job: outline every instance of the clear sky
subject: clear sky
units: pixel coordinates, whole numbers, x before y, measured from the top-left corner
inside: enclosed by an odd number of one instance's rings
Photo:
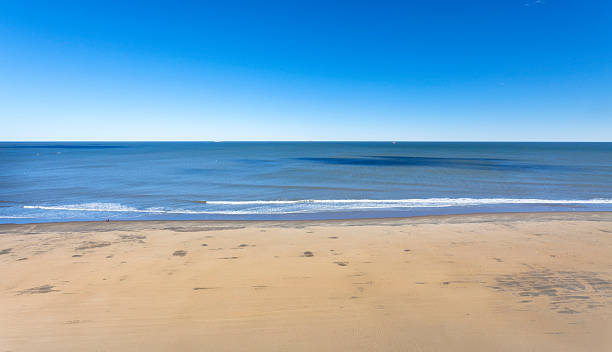
[[[109,1],[0,1],[0,140],[461,140],[612,141],[612,0],[576,1],[550,0],[422,1],[327,1],[231,2],[205,3],[170,1],[117,2]]]

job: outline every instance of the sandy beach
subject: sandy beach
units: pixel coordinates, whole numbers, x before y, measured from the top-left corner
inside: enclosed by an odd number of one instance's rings
[[[495,214],[364,220],[279,222],[207,222],[203,221],[83,222],[0,226],[0,351],[169,351],[311,351],[383,351],[602,351],[612,349],[612,213],[534,213],[530,214]]]

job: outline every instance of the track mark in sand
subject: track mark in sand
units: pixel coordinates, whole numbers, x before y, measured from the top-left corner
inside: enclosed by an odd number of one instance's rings
[[[498,262],[502,262],[504,261],[500,258],[494,257],[493,259]]]
[[[309,251],[306,251],[300,256],[305,257],[312,257],[314,256],[313,252]]]
[[[130,242],[143,243],[147,243],[144,241],[147,237],[143,235],[120,235],[120,239],[124,242]]]
[[[24,261],[29,259],[26,257],[22,257],[24,258],[20,258],[15,261]]]
[[[332,239],[338,239],[338,236],[330,236],[327,238]]]
[[[411,252],[411,250],[409,249],[405,249],[402,251],[407,252]]]
[[[71,256],[74,258],[79,257],[83,257],[83,255],[81,254],[76,254]]]
[[[174,251],[172,255],[175,256],[184,257],[187,253],[186,251],[182,250],[178,250]]]
[[[372,286],[373,285],[373,281],[369,281],[365,282],[354,282],[351,284],[356,285],[368,285]]]
[[[215,258],[217,259],[232,260],[240,258],[236,256],[232,256],[230,257],[225,257]]]
[[[541,269],[499,276],[495,279],[496,283],[490,287],[499,291],[507,291],[521,298],[520,303],[528,303],[530,297],[544,297],[548,299],[551,309],[561,314],[575,314],[601,307],[612,303],[612,281],[601,277],[599,273],[583,271],[553,271],[546,269]]]
[[[268,288],[270,286],[264,285],[255,285],[251,287],[255,289],[256,289],[256,290]]]
[[[453,246],[470,246],[476,243],[473,241],[457,241],[459,242],[454,241],[449,243]]]
[[[11,253],[12,249],[13,248],[6,248],[8,249],[4,249],[0,250],[0,255],[2,255]]]
[[[339,266],[346,266],[350,263],[341,261],[340,261],[333,262]]]
[[[192,289],[196,291],[203,290],[211,290],[218,289],[221,287],[195,287]]]
[[[54,289],[55,286],[46,284],[48,285],[44,285],[27,289],[19,291],[18,291],[17,295],[32,294],[40,294],[52,292],[59,292],[59,290]]]
[[[84,241],[80,246],[75,248],[75,250],[82,250],[98,248],[109,246],[111,245],[111,243],[106,241],[98,241],[100,242],[92,241]]]
[[[84,323],[91,322],[91,320],[68,320],[70,321],[65,321],[64,324],[68,324],[68,325]]]
[[[228,226],[224,227],[167,227],[163,229],[166,230],[170,230],[176,232],[197,232],[212,231],[233,230],[242,229],[245,227],[243,226]]]
[[[200,245],[203,246],[205,247],[209,245],[205,243],[204,243]]]

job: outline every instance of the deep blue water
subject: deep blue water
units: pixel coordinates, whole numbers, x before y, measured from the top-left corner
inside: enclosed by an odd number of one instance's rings
[[[117,219],[291,219],[374,217],[506,211],[566,211],[612,210],[612,143],[559,143],[351,142],[259,142],[205,142],[31,143],[8,143],[0,143],[0,223]]]

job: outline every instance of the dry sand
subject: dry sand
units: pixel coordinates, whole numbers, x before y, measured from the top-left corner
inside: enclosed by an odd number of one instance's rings
[[[333,351],[612,351],[612,213],[558,213],[554,214],[496,214],[369,220],[292,222],[133,222],[0,225],[0,351],[170,351],[297,351],[302,350]]]

